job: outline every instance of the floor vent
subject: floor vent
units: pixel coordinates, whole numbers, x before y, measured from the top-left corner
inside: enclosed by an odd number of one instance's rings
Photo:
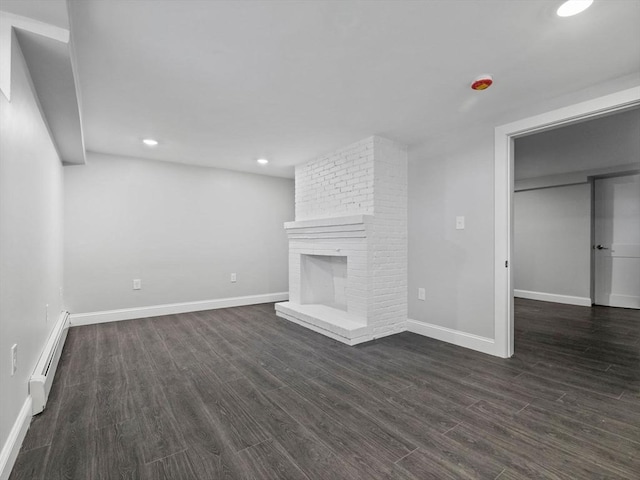
[[[57,323],[53,329],[31,378],[29,384],[29,388],[32,399],[32,414],[35,415],[43,411],[46,404],[67,334],[69,326],[69,313],[65,311],[61,314]]]

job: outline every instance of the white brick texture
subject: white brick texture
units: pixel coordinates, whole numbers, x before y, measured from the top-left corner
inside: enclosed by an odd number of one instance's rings
[[[296,221],[319,218],[343,216],[354,214],[372,214],[374,207],[374,149],[375,137],[370,137],[331,154],[325,156],[301,166],[296,167],[295,174],[295,211]]]
[[[301,272],[301,255],[338,255],[347,257],[347,311],[350,316],[366,325],[369,332],[367,339],[375,338],[403,331],[407,316],[407,153],[404,147],[384,138],[374,136],[295,168],[295,209],[296,219],[287,226],[289,236],[290,304],[300,303],[303,276]],[[322,219],[332,219],[336,221],[311,222]]]

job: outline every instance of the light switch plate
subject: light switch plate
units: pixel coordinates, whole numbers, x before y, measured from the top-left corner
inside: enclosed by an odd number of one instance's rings
[[[14,344],[11,348],[11,376],[12,376],[16,373],[17,369],[17,365],[18,357],[17,358],[18,352],[18,348],[17,344]]]
[[[461,230],[465,228],[465,217],[463,216],[457,216],[456,219],[456,228],[457,230]]]

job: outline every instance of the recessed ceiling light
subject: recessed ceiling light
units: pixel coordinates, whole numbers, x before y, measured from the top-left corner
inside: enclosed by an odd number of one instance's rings
[[[593,2],[593,0],[568,0],[561,5],[557,10],[557,15],[563,17],[567,17],[575,15],[587,9]]]
[[[262,164],[260,165],[265,165],[269,163],[269,160],[268,160],[264,158],[261,158],[257,160],[257,163]]]
[[[154,139],[148,138],[147,139],[143,139],[143,143],[148,146],[156,146],[158,145],[158,141]]]

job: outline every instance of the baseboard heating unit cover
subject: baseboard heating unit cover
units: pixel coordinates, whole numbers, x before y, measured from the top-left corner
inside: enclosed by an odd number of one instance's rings
[[[62,312],[47,341],[44,349],[29,382],[29,388],[32,399],[32,414],[34,415],[43,411],[46,405],[57,367],[66,338],[69,326],[69,312]]]

